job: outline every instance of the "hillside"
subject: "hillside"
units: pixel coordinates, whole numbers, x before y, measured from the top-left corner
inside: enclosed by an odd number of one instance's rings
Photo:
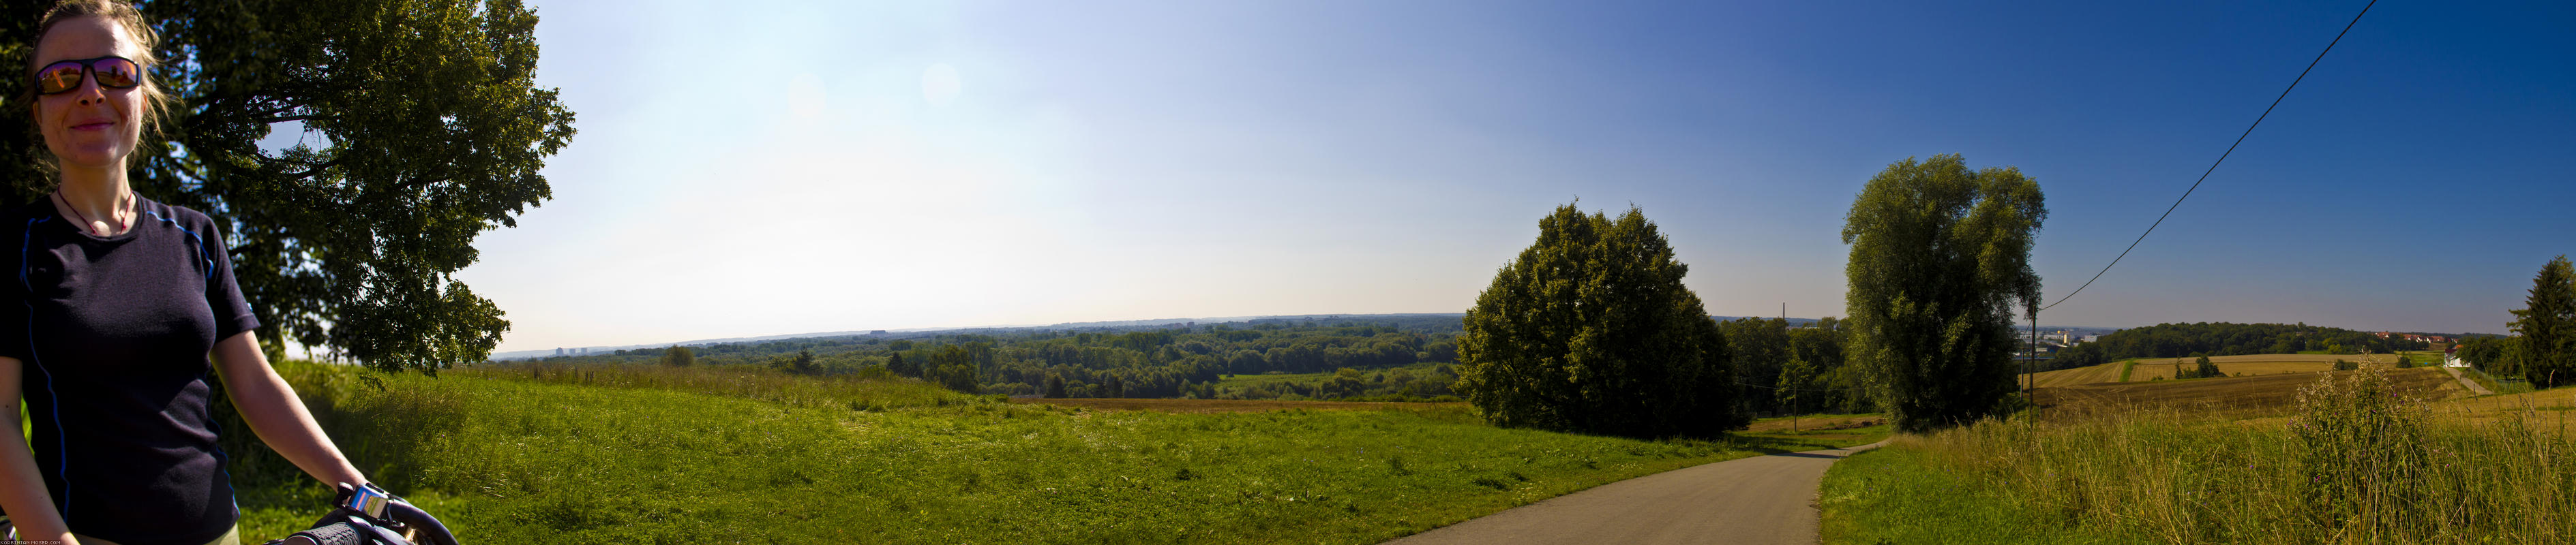
[[[1871,442],[1878,436],[1851,433],[1743,435],[1720,441],[1647,441],[1494,428],[1455,403],[1344,407],[1287,403],[1253,412],[1183,414],[1022,404],[956,393],[918,381],[795,376],[762,368],[494,367],[451,370],[436,378],[291,362],[279,365],[360,468],[444,518],[470,543],[622,543],[699,541],[711,536],[762,543],[1266,543],[1375,542],[1624,478],[1734,457]],[[327,496],[276,458],[244,446],[232,469],[243,489],[244,537],[256,543],[309,523]]]

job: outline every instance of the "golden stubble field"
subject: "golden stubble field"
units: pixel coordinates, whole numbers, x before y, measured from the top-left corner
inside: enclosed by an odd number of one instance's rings
[[[2033,391],[2033,400],[2047,412],[2072,415],[2125,413],[2161,409],[2223,412],[2255,417],[2285,411],[2296,405],[2299,388],[2315,383],[2324,372],[2284,373],[2175,381],[2139,381],[2136,374],[2146,371],[2144,364],[2132,374],[2132,382],[2114,382],[2038,388]],[[2389,369],[2389,377],[2397,389],[2430,399],[2445,400],[2470,394],[2452,376],[2436,368]]]
[[[2394,367],[2395,356],[2387,354],[2357,355],[2262,354],[2258,355],[2211,356],[2212,363],[2229,377],[2318,372],[2332,370],[2333,362],[2339,359],[2361,363],[2364,367]],[[2157,358],[2137,360],[2130,375],[2129,381],[2174,380],[2177,363],[2186,372],[2196,368],[2196,358]],[[2420,367],[2431,363],[2417,361]]]

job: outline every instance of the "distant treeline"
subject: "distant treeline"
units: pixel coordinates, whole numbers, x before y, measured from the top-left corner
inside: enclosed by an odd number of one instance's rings
[[[532,362],[551,364],[617,363],[645,365],[761,365],[809,375],[886,374],[920,378],[958,390],[977,393],[1074,397],[1209,398],[1228,396],[1213,385],[1225,376],[1273,373],[1325,373],[1345,369],[1390,369],[1422,363],[1455,363],[1455,338],[1463,328],[1457,316],[1361,316],[1343,319],[1265,319],[1231,323],[1012,330],[969,333],[840,336],[624,350],[601,354],[540,358]],[[1444,395],[1455,378],[1440,368],[1391,375],[1405,379],[1397,386],[1370,379],[1370,387],[1355,387],[1342,379],[1324,387],[1280,388],[1260,392],[1272,395],[1291,393],[1321,398],[1400,394],[1398,387],[1420,382],[1412,391],[1427,395]]]
[[[2385,338],[2370,333],[2319,326],[2279,324],[2190,323],[2186,324],[2163,324],[2124,330],[2102,336],[2098,342],[2080,343],[2060,353],[2051,363],[2051,368],[2074,368],[2133,358],[2169,358],[2261,354],[2284,354],[2319,351],[2330,354],[2387,353],[2403,350],[2427,350],[2430,344],[2420,341],[2410,341],[2395,335]]]

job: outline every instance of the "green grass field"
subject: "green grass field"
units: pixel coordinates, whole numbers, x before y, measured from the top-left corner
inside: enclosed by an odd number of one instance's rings
[[[745,369],[558,370],[541,377],[526,371],[450,371],[438,377],[378,376],[350,369],[289,362],[280,366],[363,470],[446,520],[468,542],[622,543],[733,542],[790,543],[1372,543],[1625,478],[1735,457],[1866,443],[1885,436],[1884,429],[1747,435],[1721,440],[1650,441],[1494,428],[1456,404],[1377,410],[1292,410],[1242,414],[1175,414],[1010,404],[906,381],[811,379]],[[240,456],[241,482],[246,542],[264,541],[308,524],[326,497],[320,486],[280,476],[273,457]]]

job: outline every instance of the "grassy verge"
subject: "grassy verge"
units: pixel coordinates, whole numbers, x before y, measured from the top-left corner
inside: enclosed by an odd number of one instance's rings
[[[2576,519],[2562,516],[2576,507],[2576,431],[2561,414],[2525,410],[2478,422],[2439,419],[2376,371],[2364,370],[2303,389],[2293,415],[2278,420],[2234,421],[2190,413],[2143,411],[2051,424],[2022,419],[1985,422],[1914,438],[1846,460],[1826,476],[1824,511],[1827,543],[1925,542],[2230,543],[2565,543],[2576,539]]]
[[[2131,374],[2137,360],[2133,359],[2121,361],[2122,366],[2120,375],[2119,382],[2129,382]]]
[[[2529,382],[2517,380],[2509,381],[2499,379],[2481,370],[2472,367],[2462,369],[2462,375],[2467,377],[2496,394],[2506,395],[2528,393],[2535,391]]]
[[[290,363],[281,366],[359,467],[448,521],[467,542],[631,543],[727,541],[774,543],[1373,543],[1626,478],[1730,458],[1867,443],[1884,428],[1739,435],[1723,440],[1649,441],[1494,428],[1454,404],[1380,410],[1293,410],[1243,414],[1176,414],[1008,404],[907,381],[836,382],[746,370],[647,370],[655,375],[451,371],[439,378],[373,375],[349,369]],[[265,541],[310,523],[327,493],[254,456],[236,459],[241,491],[245,542]]]
[[[2028,515],[2047,507],[2029,504],[2000,489],[1977,482],[1975,476],[1939,464],[1930,453],[1902,438],[1891,446],[1855,454],[1834,464],[1827,472],[1820,491],[1821,541],[1828,544],[1930,543],[2043,544],[2120,543]]]

